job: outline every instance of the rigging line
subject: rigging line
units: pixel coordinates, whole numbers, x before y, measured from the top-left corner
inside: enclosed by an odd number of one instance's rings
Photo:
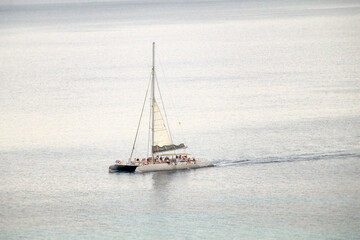
[[[157,84],[158,90],[162,104],[163,104],[163,108],[166,121],[166,122],[169,132],[171,142],[173,143],[172,135],[170,129],[170,127],[168,121],[167,115],[166,113],[164,101],[163,102],[162,96],[160,90],[159,84],[157,78],[155,71],[154,73],[155,79]]]
[[[140,126],[143,113],[144,108],[146,101],[147,96],[150,84],[150,80],[149,80],[145,96],[144,102],[142,108],[140,117],[136,133],[132,149],[131,154],[129,160],[130,163],[133,154],[137,138]]]
[[[177,113],[177,108],[175,106],[174,102],[172,98],[170,98],[173,109],[175,109],[175,119],[180,123],[179,119],[178,115],[179,117],[178,111]],[[166,78],[165,71],[164,71],[161,60],[159,59],[161,58],[158,58],[159,64],[163,75],[166,80]],[[173,141],[172,136],[170,131],[170,127],[169,130],[170,136],[172,143]],[[174,150],[173,153],[176,154],[176,150]],[[165,106],[164,108],[164,113],[165,111]],[[166,86],[166,82],[164,82],[165,84]],[[166,116],[166,120],[167,122],[167,118]],[[167,123],[169,126],[168,122]],[[159,53],[158,54],[159,56]]]
[[[179,119],[178,115],[179,117],[179,115],[177,111],[176,105],[174,104],[174,100],[175,99],[171,98],[170,99],[172,106],[172,107],[175,111],[176,116],[175,116],[178,121]],[[157,58],[158,61],[161,69],[161,71],[164,77],[164,79],[167,79],[165,72],[163,68],[163,66],[160,58]],[[166,81],[163,81],[165,85],[166,89],[170,89],[172,88],[168,88],[167,83],[166,85]],[[161,53],[158,53],[159,56],[162,53],[159,50],[157,51]]]
[[[174,110],[175,119],[179,124],[180,125],[182,121],[181,118],[178,117],[182,115],[180,113],[179,115],[178,108],[176,106],[175,102],[174,104],[174,99],[170,97],[170,102],[172,106],[172,110],[173,108]],[[160,58],[157,58],[158,61],[161,69],[161,71],[165,79],[167,78],[165,74],[165,71],[164,71],[162,63]],[[161,50],[158,50],[158,55],[161,55]],[[166,81],[163,81],[165,85],[166,85]],[[169,88],[166,86],[167,89],[172,89],[170,88]]]

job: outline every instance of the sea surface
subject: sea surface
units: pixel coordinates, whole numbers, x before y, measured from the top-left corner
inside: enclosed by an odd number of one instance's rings
[[[360,3],[356,1],[267,1],[263,0],[223,1],[101,1],[31,0],[7,1],[0,2],[0,239],[360,239]],[[174,143],[186,143],[190,156],[214,163],[215,168],[144,174],[108,174],[108,167],[118,159],[125,160],[129,158],[151,72],[153,41],[156,45],[155,59],[156,73]],[[146,157],[147,151],[149,104],[146,104],[134,157]]]

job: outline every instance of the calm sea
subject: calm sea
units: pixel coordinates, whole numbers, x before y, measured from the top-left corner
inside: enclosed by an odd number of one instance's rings
[[[360,239],[360,3],[356,1],[216,1],[75,1],[20,0],[0,2],[0,239]],[[129,158],[151,70],[152,42],[156,42],[156,63],[157,75],[174,142],[187,144],[190,155],[217,164],[214,168],[162,173],[134,174],[108,174],[108,168],[115,160]],[[134,156],[144,157],[147,152],[149,106],[147,103]]]

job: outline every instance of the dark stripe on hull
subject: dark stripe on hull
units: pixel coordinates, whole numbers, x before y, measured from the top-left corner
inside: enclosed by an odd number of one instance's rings
[[[131,173],[136,171],[137,166],[129,165],[111,165],[109,168],[109,172],[127,172]]]

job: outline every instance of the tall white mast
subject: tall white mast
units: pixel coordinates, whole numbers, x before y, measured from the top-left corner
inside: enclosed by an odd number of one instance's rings
[[[153,42],[153,58],[152,75],[152,87],[151,92],[152,92],[151,97],[152,99],[151,103],[152,112],[151,117],[152,127],[151,125],[152,135],[151,149],[152,157],[152,162],[155,163],[153,148],[154,144],[154,111],[155,93],[155,42]]]

